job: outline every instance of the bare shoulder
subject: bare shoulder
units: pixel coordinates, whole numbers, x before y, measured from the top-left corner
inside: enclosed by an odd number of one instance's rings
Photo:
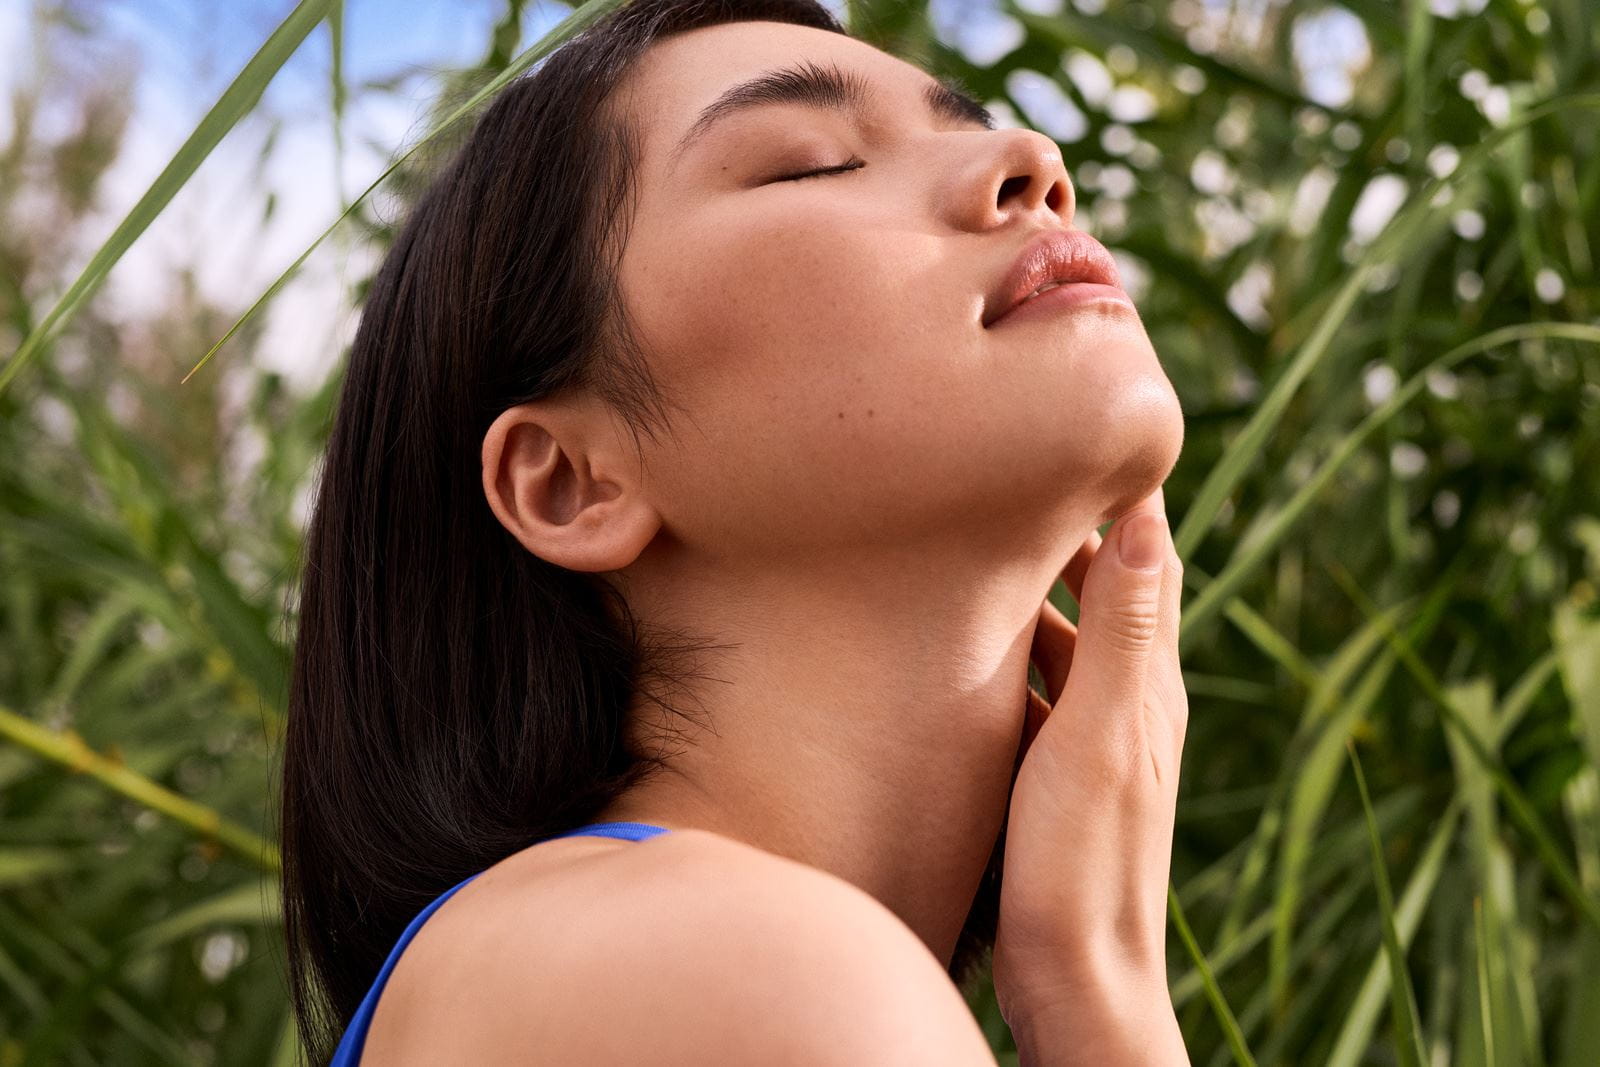
[[[498,877],[474,894],[475,881],[440,908],[404,953],[382,998],[368,1042],[369,1063],[562,1062],[671,1065],[708,1063],[993,1065],[994,1059],[964,1000],[933,954],[902,922],[869,894],[831,874],[704,831],[682,830],[575,860],[550,878]]]

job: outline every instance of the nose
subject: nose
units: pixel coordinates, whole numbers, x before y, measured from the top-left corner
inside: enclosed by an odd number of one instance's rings
[[[976,231],[986,230],[1012,222],[1020,215],[1049,213],[1055,217],[1041,220],[1044,225],[1063,228],[1070,225],[1075,213],[1075,192],[1056,143],[1044,134],[1024,127],[972,133],[978,148],[971,153],[967,166],[960,169],[960,190],[949,202],[956,205],[961,216],[956,222],[963,228]]]

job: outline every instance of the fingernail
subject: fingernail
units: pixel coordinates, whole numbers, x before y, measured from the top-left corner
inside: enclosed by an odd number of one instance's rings
[[[1119,553],[1124,564],[1133,570],[1152,571],[1160,567],[1165,556],[1167,537],[1165,516],[1159,513],[1147,512],[1134,517],[1126,524],[1120,536]]]

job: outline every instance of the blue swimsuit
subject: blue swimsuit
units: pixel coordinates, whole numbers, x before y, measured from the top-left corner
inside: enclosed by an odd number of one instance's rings
[[[406,927],[378,973],[373,985],[362,1001],[346,1029],[329,1067],[357,1067],[369,1028],[381,993],[402,952],[428,918],[455,893],[479,875],[474,874],[446,891],[425,907]],[[604,822],[589,824],[548,839],[582,835],[603,836],[638,841],[667,832],[666,828],[638,822]]]

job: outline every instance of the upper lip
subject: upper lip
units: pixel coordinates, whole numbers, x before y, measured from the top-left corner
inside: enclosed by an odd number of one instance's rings
[[[987,327],[1019,305],[1040,286],[1047,283],[1089,282],[1122,287],[1114,259],[1104,246],[1082,230],[1050,230],[1039,234],[1026,244],[1003,279],[986,297],[982,322]]]

